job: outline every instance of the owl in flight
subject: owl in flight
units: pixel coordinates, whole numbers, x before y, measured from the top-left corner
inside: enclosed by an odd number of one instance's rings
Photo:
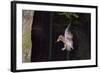
[[[60,50],[62,50],[65,51],[63,50],[71,51],[73,48],[74,50],[73,45],[73,36],[71,32],[70,33],[69,28],[71,24],[69,24],[65,30],[64,35],[59,35],[59,36],[56,42],[60,42],[60,41],[64,43],[64,47]]]

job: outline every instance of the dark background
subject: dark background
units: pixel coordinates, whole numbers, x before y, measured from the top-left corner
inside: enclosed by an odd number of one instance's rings
[[[59,15],[60,12],[55,12],[39,11],[35,11],[34,13],[32,26],[31,37],[32,44],[31,57],[31,62],[35,62],[50,61],[55,61],[72,60],[81,60],[90,59],[91,57],[90,53],[91,55],[90,39],[91,39],[90,37],[91,33],[90,29],[91,25],[90,21],[91,17],[91,14],[87,13],[74,13],[78,15],[78,18],[76,18],[72,16],[69,16],[72,18],[70,19],[64,15]],[[56,43],[56,41],[59,35],[64,35],[64,32],[66,28],[69,23],[70,21],[71,23],[71,25],[69,30],[71,31],[73,35],[74,48],[75,49],[71,51],[69,55],[68,55],[66,50],[64,51],[61,50],[62,46],[63,48],[63,44],[62,42]],[[65,58],[67,57],[67,54],[69,57],[69,59]]]

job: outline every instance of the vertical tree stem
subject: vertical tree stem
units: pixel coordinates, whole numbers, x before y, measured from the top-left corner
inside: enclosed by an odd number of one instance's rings
[[[67,51],[66,58],[68,60],[70,60],[70,51]]]

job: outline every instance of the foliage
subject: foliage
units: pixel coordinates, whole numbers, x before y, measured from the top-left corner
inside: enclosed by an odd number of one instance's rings
[[[63,13],[58,13],[59,15],[63,15],[70,19],[73,17],[78,18],[80,16],[78,14],[70,12],[61,12]]]
[[[31,44],[31,38],[30,40],[31,36],[31,32],[29,31],[28,31],[24,33],[23,38],[23,42],[22,40],[23,44],[22,43],[23,47],[23,56],[25,60],[23,61],[27,62],[30,62],[30,55],[29,57],[30,53],[30,49],[32,45]]]

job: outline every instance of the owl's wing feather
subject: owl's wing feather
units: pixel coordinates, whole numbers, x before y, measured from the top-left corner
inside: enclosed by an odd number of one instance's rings
[[[65,41],[67,39],[68,33],[70,31],[68,31],[71,24],[68,24],[67,29],[66,27],[64,35],[65,37]]]

